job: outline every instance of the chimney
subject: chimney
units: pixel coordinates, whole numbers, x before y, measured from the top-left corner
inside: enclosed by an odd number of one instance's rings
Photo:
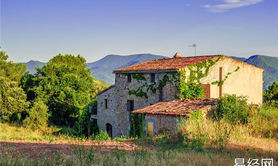
[[[173,57],[174,58],[181,58],[181,54],[177,52]]]

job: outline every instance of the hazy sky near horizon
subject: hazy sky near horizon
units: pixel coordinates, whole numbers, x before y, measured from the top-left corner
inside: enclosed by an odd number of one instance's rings
[[[19,62],[25,62],[32,60],[47,61],[59,53],[79,54],[86,58],[87,62],[95,61],[109,54],[128,55],[142,53],[150,53],[159,55],[172,56],[175,52],[179,52],[184,56],[194,56],[194,49],[188,46],[196,42],[198,55],[221,54],[232,56],[248,57],[255,54],[278,56],[278,0],[272,0],[0,0],[1,17],[0,22],[0,36],[2,49],[6,51],[12,61]]]

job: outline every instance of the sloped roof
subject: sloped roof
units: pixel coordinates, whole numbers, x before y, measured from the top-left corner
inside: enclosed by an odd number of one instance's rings
[[[153,60],[148,61],[130,66],[127,67],[114,70],[114,72],[136,71],[140,71],[159,70],[173,70],[180,69],[188,65],[193,64],[207,60],[215,58],[220,56],[222,55],[212,55],[208,56],[203,56],[187,57],[183,57],[169,58]]]
[[[110,89],[115,87],[115,85],[112,85],[107,88],[97,93],[97,96],[109,90]]]
[[[176,100],[167,102],[160,102],[153,105],[148,106],[144,108],[131,112],[134,113],[141,113],[159,115],[171,115],[188,116],[192,113],[197,110],[202,110],[206,111],[211,109],[211,107],[217,104],[218,100],[216,99],[184,99],[180,100]]]

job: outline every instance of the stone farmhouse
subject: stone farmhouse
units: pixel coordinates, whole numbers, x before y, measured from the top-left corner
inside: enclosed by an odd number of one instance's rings
[[[182,57],[177,53],[174,57],[148,61],[127,67],[114,70],[115,76],[115,84],[104,90],[98,94],[97,114],[90,117],[96,120],[100,130],[106,131],[112,137],[118,137],[124,135],[129,136],[131,113],[144,113],[149,133],[151,135],[157,134],[159,130],[166,129],[173,131],[177,131],[177,122],[179,117],[188,115],[193,110],[192,108],[208,110],[214,104],[216,99],[226,94],[234,94],[238,96],[246,96],[249,103],[258,104],[262,104],[263,90],[263,69],[254,66],[226,56],[221,55],[186,57]],[[190,82],[188,81],[199,83],[205,90],[205,99],[190,100],[186,99],[180,100],[179,97],[181,93],[179,86],[181,81]]]

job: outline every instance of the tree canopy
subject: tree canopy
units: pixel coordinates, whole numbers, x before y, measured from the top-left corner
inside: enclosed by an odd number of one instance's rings
[[[4,51],[0,51],[0,119],[2,119],[6,121],[11,121],[13,116],[15,119],[19,119],[20,115],[20,112],[22,112],[26,110],[30,103],[26,101],[26,95],[23,90],[19,85],[21,77],[26,73],[26,66],[21,64],[17,64],[10,61],[7,61],[8,57],[8,56]]]
[[[90,70],[86,68],[86,61],[83,57],[79,56],[74,56],[69,54],[63,55],[59,54],[50,60],[47,64],[37,71],[35,82],[36,86],[34,89],[37,97],[44,101],[44,103],[48,106],[50,115],[50,119],[54,124],[59,125],[68,125],[72,126],[76,120],[80,113],[81,108],[85,106],[90,100],[90,90],[93,80]]]

